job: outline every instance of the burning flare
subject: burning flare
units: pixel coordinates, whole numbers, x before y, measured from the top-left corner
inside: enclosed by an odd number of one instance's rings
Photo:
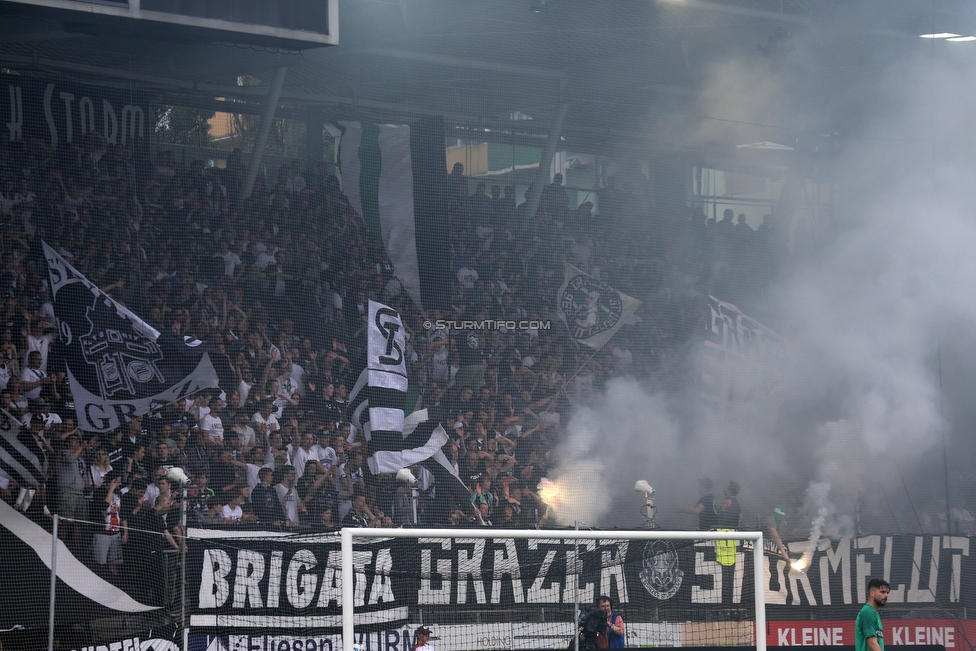
[[[550,507],[556,507],[560,491],[557,484],[546,478],[543,478],[539,483],[537,489],[539,496],[546,505]]]
[[[809,485],[807,492],[808,498],[818,504],[817,514],[811,524],[810,539],[808,546],[801,558],[791,564],[792,570],[802,573],[809,567],[814,553],[817,547],[822,530],[829,512],[826,499],[830,489],[830,484],[822,482]]]

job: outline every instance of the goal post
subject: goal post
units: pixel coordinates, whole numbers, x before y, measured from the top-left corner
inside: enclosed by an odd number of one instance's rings
[[[528,541],[529,546],[560,542],[569,545],[595,545],[612,541],[631,542],[645,542],[645,552],[650,541],[662,541],[673,553],[675,549],[693,545],[713,548],[713,555],[717,554],[720,544],[727,550],[730,546],[720,541],[733,541],[731,563],[727,561],[723,565],[739,562],[742,568],[736,575],[742,583],[751,582],[755,612],[751,636],[758,651],[766,651],[765,592],[765,568],[763,556],[763,532],[709,531],[674,531],[652,530],[614,531],[464,529],[413,529],[345,528],[341,530],[341,593],[342,651],[352,651],[356,640],[356,614],[354,556],[354,539],[415,539],[429,542],[441,539],[477,542],[508,541],[514,551],[514,541]],[[705,561],[703,552],[695,552],[693,566],[717,566],[716,561]],[[746,551],[751,551],[751,578],[744,575]],[[572,629],[563,628],[559,631],[571,630],[570,639],[576,635],[576,612],[568,624]],[[581,568],[582,563],[574,554],[573,561],[574,572]],[[475,641],[468,646],[472,649],[490,648]],[[495,551],[495,559],[507,557],[505,550]],[[574,611],[582,599],[563,603],[574,604]],[[702,646],[703,642],[697,641],[684,646]],[[745,543],[741,552],[735,550],[740,542]],[[705,644],[724,645],[728,642],[706,642]],[[574,577],[572,584],[574,591],[579,591]],[[738,594],[742,595],[742,585],[738,585]],[[514,645],[510,648],[528,648]],[[721,586],[720,575],[716,582]]]

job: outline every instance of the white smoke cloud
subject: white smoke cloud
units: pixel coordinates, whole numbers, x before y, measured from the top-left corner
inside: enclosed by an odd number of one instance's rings
[[[813,482],[830,486],[822,501],[808,499],[803,510],[823,536],[851,535],[859,505],[872,507],[871,517],[892,524],[878,506],[889,501],[889,493],[878,494],[878,482],[902,490],[896,479],[912,474],[927,477],[904,489],[918,491],[914,499],[932,511],[945,507],[937,479],[943,468],[931,463],[945,435],[966,451],[973,445],[954,433],[971,431],[975,415],[966,401],[976,380],[971,327],[976,318],[971,282],[976,276],[976,192],[972,183],[972,152],[976,150],[976,132],[970,126],[976,68],[951,65],[931,56],[902,60],[879,78],[877,88],[852,88],[850,101],[865,117],[832,167],[834,178],[843,180],[844,197],[830,230],[819,224],[821,239],[786,252],[787,270],[763,296],[761,308],[774,322],[759,317],[797,345],[802,360],[774,402],[751,425],[718,431],[694,415],[699,408],[693,389],[673,390],[666,396],[645,394],[636,383],[610,382],[602,405],[572,419],[571,426],[593,427],[600,437],[586,453],[603,464],[608,489],[625,501],[635,478],[645,478],[659,489],[659,504],[693,504],[695,477],[714,476],[717,492],[727,478],[743,483],[743,500],[756,510],[783,500],[783,493]],[[729,124],[775,125],[799,130],[838,119],[805,106],[801,116],[783,113],[797,101],[781,96],[793,87],[790,68],[763,70],[760,62],[729,61],[714,69],[699,98],[697,115],[738,121],[680,119],[667,124],[677,142],[705,143],[720,138],[760,135],[762,128]],[[954,365],[956,388],[943,393],[939,353]],[[752,80],[749,94],[733,85]],[[955,392],[957,403],[944,403]]]

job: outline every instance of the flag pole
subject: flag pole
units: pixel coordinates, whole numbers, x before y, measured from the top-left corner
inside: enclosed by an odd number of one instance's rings
[[[570,399],[566,389],[568,385],[596,355],[598,353],[602,350],[602,347],[608,342],[604,342],[600,347],[596,348],[568,379],[565,380],[558,393],[563,393],[569,399]]]
[[[54,645],[55,612],[56,602],[57,570],[57,553],[59,529],[59,516],[56,512],[53,518],[53,522],[51,558],[51,572],[49,602],[49,613],[47,651],[53,651]]]

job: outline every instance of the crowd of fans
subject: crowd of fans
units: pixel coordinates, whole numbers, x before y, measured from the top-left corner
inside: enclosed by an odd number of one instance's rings
[[[221,170],[194,159],[183,166],[172,150],[142,155],[92,135],[53,152],[37,141],[0,145],[0,237],[3,243],[0,405],[24,424],[20,436],[48,461],[49,479],[36,494],[0,477],[1,497],[36,519],[51,513],[97,525],[65,524],[65,541],[114,573],[128,544],[156,551],[180,546],[180,498],[166,473],[175,466],[189,474],[189,523],[206,526],[317,527],[404,525],[413,522],[412,489],[389,476],[368,477],[363,436],[350,428],[346,399],[364,361],[367,298],[397,308],[407,329],[408,411],[427,407],[453,440],[444,450],[471,491],[468,501],[451,500],[423,468],[416,468],[420,523],[465,526],[537,526],[554,520],[535,489],[557,461],[558,443],[573,404],[594,401],[609,378],[627,375],[655,390],[687,382],[686,342],[703,327],[709,288],[720,286],[744,298],[759,289],[776,241],[769,222],[756,232],[728,212],[718,223],[699,212],[664,217],[647,212],[628,188],[617,189],[612,179],[600,194],[600,214],[588,202],[572,209],[560,176],[542,190],[537,214],[516,203],[514,188],[472,184],[457,167],[447,178],[448,205],[443,234],[451,244],[451,309],[426,315],[407,298],[381,245],[371,240],[328,165],[294,162],[267,179],[259,175],[251,195],[243,197],[245,162],[236,150]],[[103,290],[158,329],[211,341],[229,357],[239,389],[196,395],[138,419],[105,436],[78,430],[53,316],[42,239]],[[598,353],[574,341],[556,317],[555,300],[565,261],[643,301],[642,309]],[[423,326],[426,320],[531,320],[552,326],[518,330],[456,331]]]

